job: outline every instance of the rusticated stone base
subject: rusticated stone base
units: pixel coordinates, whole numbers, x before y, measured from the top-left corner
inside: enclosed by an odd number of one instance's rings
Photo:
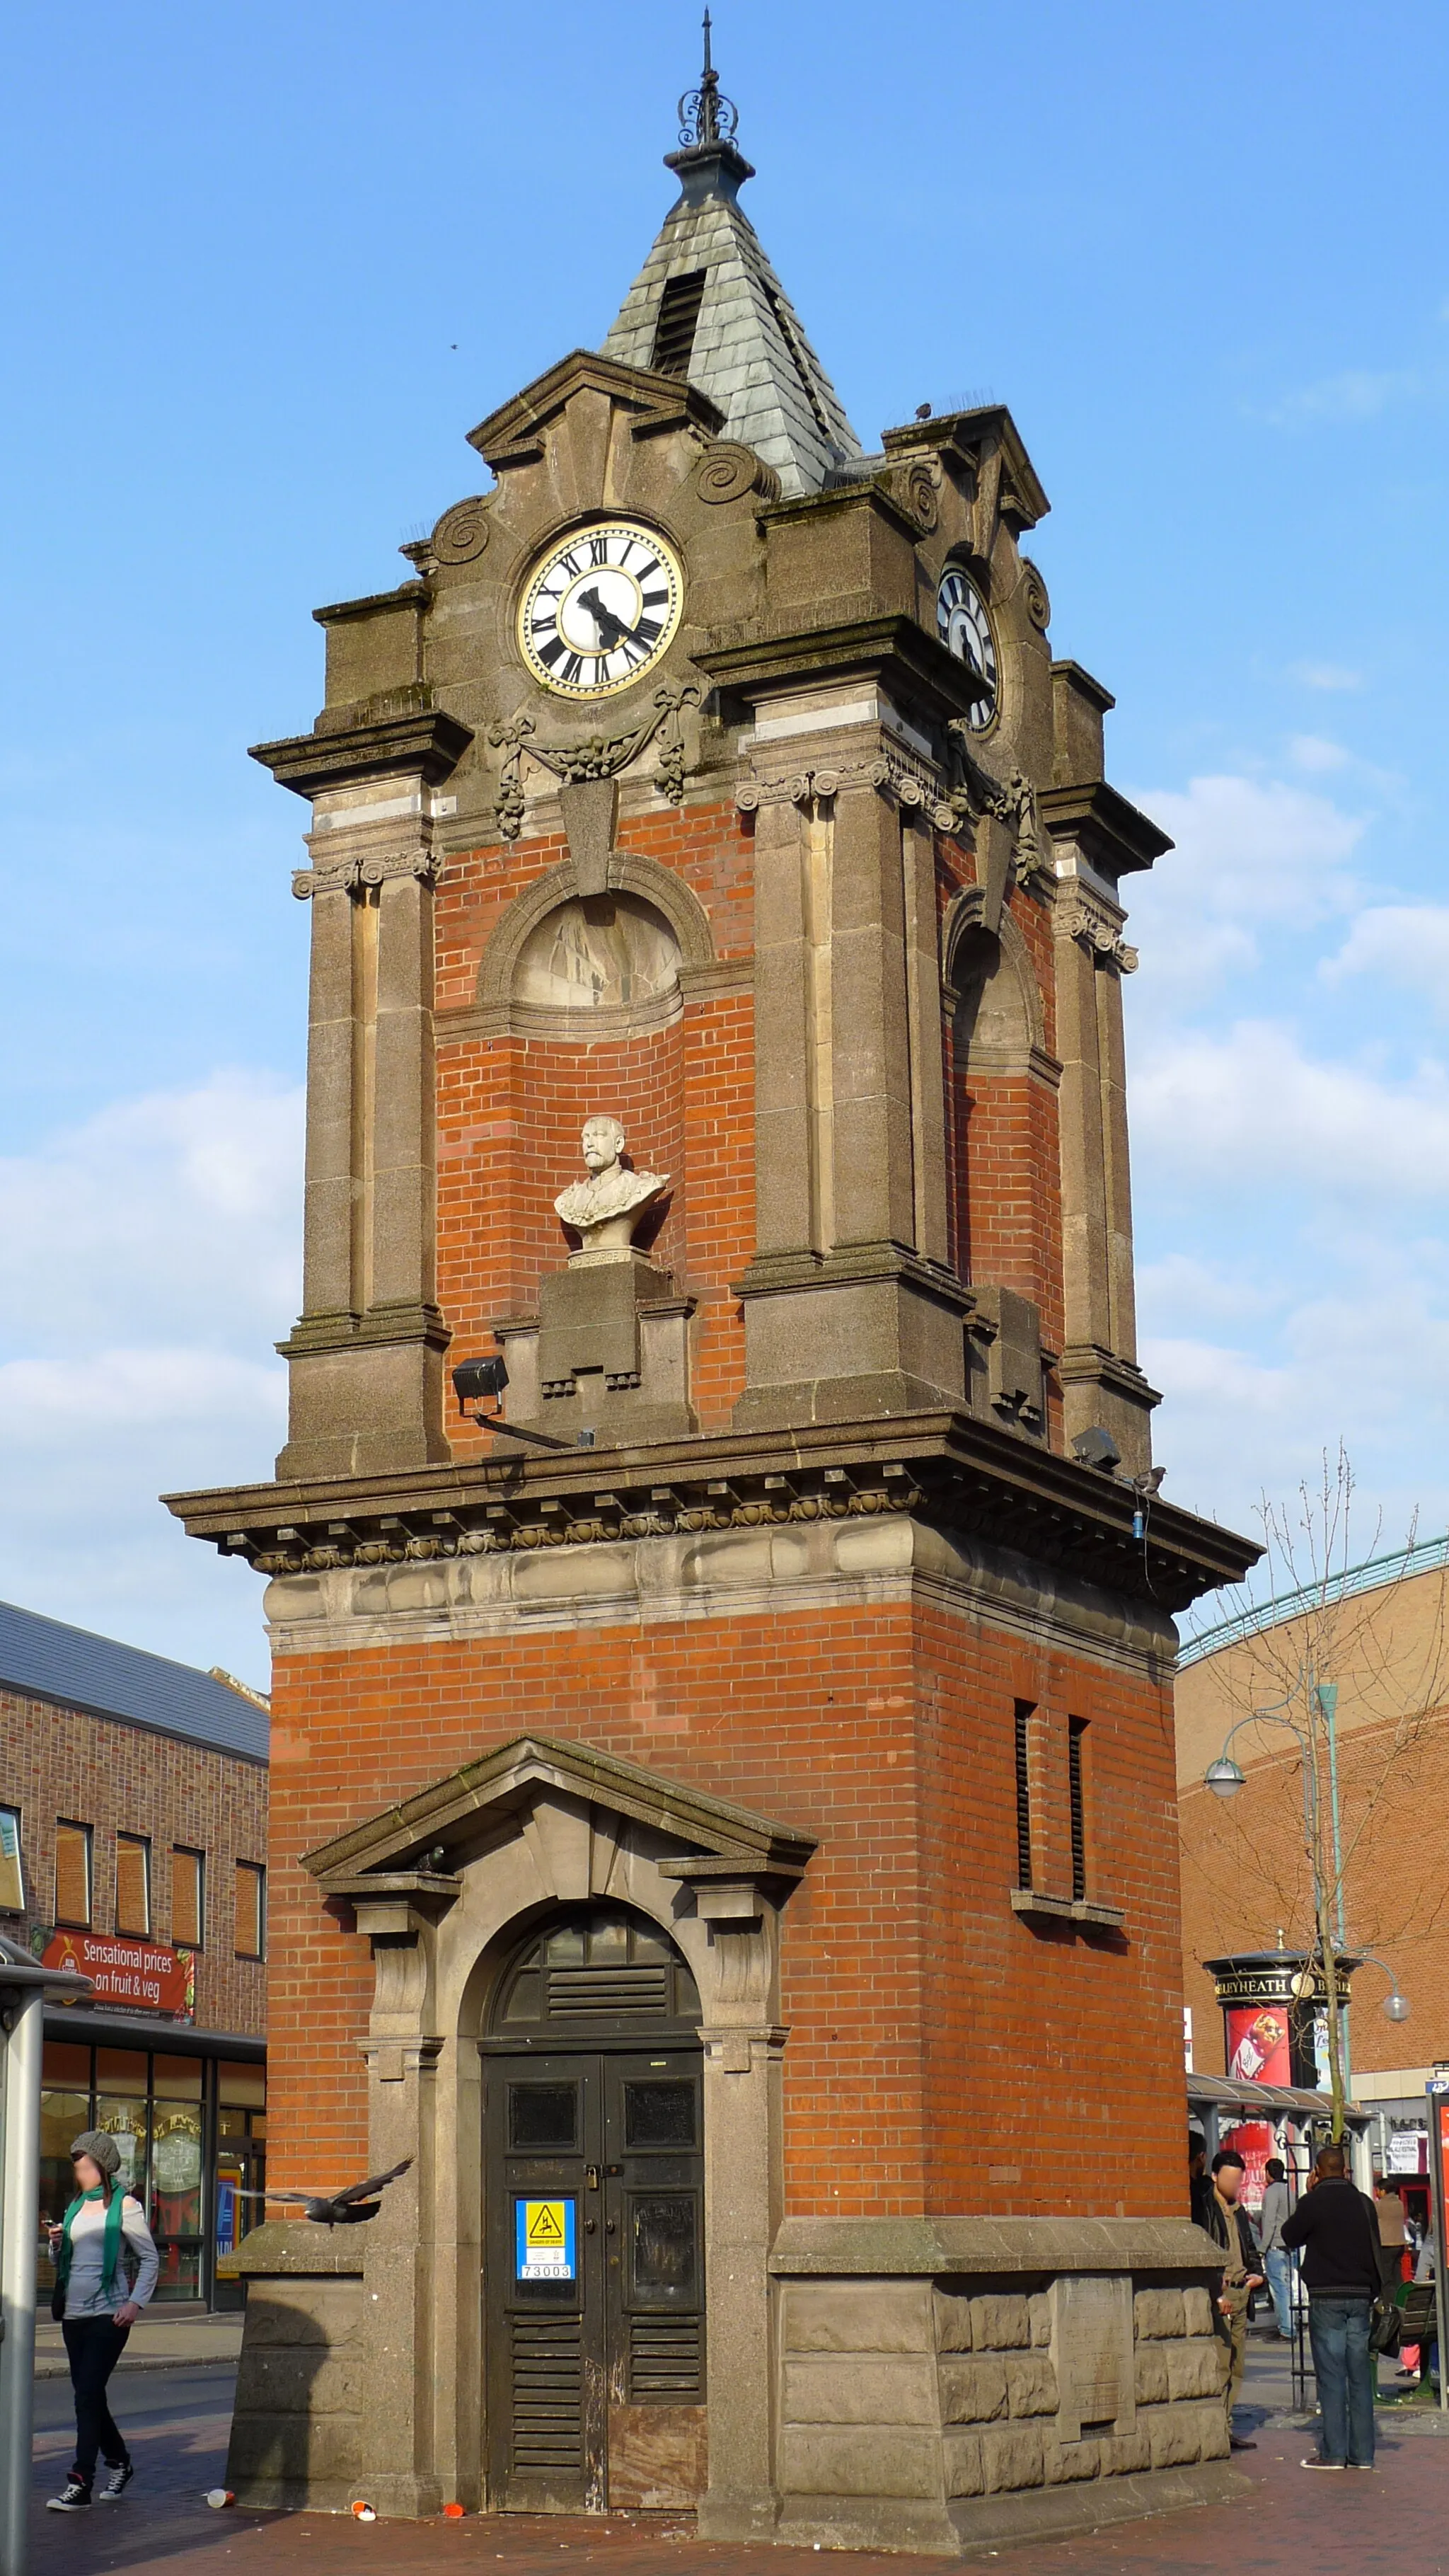
[[[1222,2348],[1213,2332],[1207,2240],[1180,2222],[944,2221],[928,2222],[786,2222],[770,2263],[776,2279],[781,2392],[776,2454],[780,2541],[946,2553],[1003,2538],[1040,2536],[1230,2496],[1245,2485],[1229,2468]]]
[[[363,2405],[362,2260],[355,2229],[334,2233],[314,2226],[271,2223],[253,2232],[219,2268],[228,2277],[246,2277],[249,2285],[225,2479],[242,2507],[345,2511],[357,2489]]]

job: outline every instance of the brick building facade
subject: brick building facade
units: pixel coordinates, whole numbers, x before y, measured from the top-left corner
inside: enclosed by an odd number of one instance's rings
[[[1449,1793],[1449,1603],[1443,1543],[1436,1540],[1389,1564],[1356,1569],[1341,1601],[1271,1604],[1252,1630],[1188,1660],[1178,1682],[1178,1792],[1181,1823],[1184,1994],[1192,2015],[1195,2069],[1207,2075],[1225,2072],[1224,2023],[1204,1960],[1231,1953],[1313,1947],[1313,1897],[1304,1836],[1302,1754],[1284,1726],[1248,1725],[1234,1737],[1233,1756],[1245,1773],[1245,1786],[1227,1803],[1206,1789],[1203,1773],[1249,1710],[1282,1704],[1301,1726],[1304,1711],[1293,1678],[1312,1669],[1334,1690],[1344,1925],[1350,1954],[1373,1953],[1351,1977],[1350,2091],[1372,2117],[1368,2139],[1380,2173],[1402,2152],[1401,2177],[1427,2176],[1426,2154],[1407,2152],[1424,2128],[1426,2079],[1449,2054],[1449,1958],[1443,1818]],[[1410,2004],[1407,2021],[1393,2022],[1380,2008],[1394,1990]]]
[[[264,1570],[274,1655],[271,2032],[278,2179],[412,2162],[347,2246],[268,2226],[239,2258],[252,2282],[231,2481],[252,2497],[343,2503],[358,2481],[383,2512],[696,2503],[708,2531],[950,2547],[1001,2525],[1045,2530],[1211,2489],[1226,2476],[1202,2241],[1184,2218],[1170,1611],[1243,1566],[1241,1543],[1156,1500],[1133,1330],[1118,881],[1169,846],[1104,780],[1101,687],[1048,648],[1046,591],[1018,542],[1047,505],[1009,414],[997,406],[895,430],[867,457],[736,200],[750,168],[722,133],[709,75],[675,207],[601,354],[575,352],[471,433],[495,488],[446,512],[399,589],[326,609],[327,703],[312,732],[257,753],[310,807],[311,989],[305,1310],[290,1339],[291,1431],[273,1485],[172,1499],[189,1530]],[[447,1402],[446,1368],[503,1356],[503,1424]],[[553,1212],[599,1116],[605,1157],[572,1228]],[[1137,2399],[1133,2324],[1183,2347]]]
[[[0,1929],[52,1963],[75,1967],[96,1982],[92,2003],[47,2010],[44,2072],[42,2201],[52,2215],[70,2198],[69,2140],[81,2128],[101,2124],[121,2137],[128,2181],[147,2202],[163,2257],[159,2298],[212,2301],[216,2260],[249,2221],[240,2193],[261,2187],[265,2158],[267,1708],[239,1685],[0,1603]]]

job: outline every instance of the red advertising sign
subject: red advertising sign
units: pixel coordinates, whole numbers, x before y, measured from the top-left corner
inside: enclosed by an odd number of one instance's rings
[[[1288,2009],[1283,2005],[1244,2004],[1229,2007],[1226,2012],[1228,2063],[1227,2070],[1229,2080],[1287,2086],[1291,2084]]]
[[[1245,2168],[1240,2189],[1243,2203],[1255,2216],[1260,2208],[1267,2183],[1266,2164],[1269,2157],[1280,2152],[1274,2129],[1266,2122],[1238,2123],[1223,2133],[1220,2141],[1221,2147],[1234,2149],[1245,2158]]]
[[[93,1981],[95,2004],[122,2005],[181,2018],[190,2017],[193,1967],[190,1958],[165,1945],[58,1929],[41,1952],[41,1965],[82,1974]]]

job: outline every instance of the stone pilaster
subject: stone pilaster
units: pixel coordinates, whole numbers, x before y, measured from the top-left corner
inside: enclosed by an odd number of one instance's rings
[[[842,709],[839,690],[773,700],[741,799],[756,815],[756,942],[757,1250],[743,1282],[748,1385],[735,1416],[741,1424],[832,1420],[964,1401],[962,1318],[971,1298],[946,1266],[945,1114],[942,1078],[941,983],[930,839],[923,822],[934,777],[927,760],[892,726],[890,705],[875,691]]]
[[[420,714],[263,747],[259,754],[279,779],[314,801],[311,866],[294,877],[294,891],[313,908],[303,1313],[284,1349],[291,1365],[290,1438],[277,1463],[280,1476],[328,1477],[444,1459],[442,1360],[449,1336],[436,1304],[432,794],[470,737],[449,718]]]

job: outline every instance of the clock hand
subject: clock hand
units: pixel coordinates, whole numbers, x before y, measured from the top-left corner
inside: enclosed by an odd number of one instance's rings
[[[630,635],[631,631],[601,600],[596,587],[579,595],[580,605],[589,611],[600,631],[606,647],[610,650]]]

